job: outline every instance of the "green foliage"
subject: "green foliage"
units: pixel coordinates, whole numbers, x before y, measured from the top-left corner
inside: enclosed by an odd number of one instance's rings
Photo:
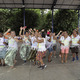
[[[50,9],[47,13],[45,13],[45,9],[39,10],[41,9],[25,9],[25,24],[27,27],[27,29],[32,28],[37,28],[39,30],[43,29],[48,30],[46,29],[51,29],[52,25],[52,13]],[[53,17],[54,19],[54,32],[58,33],[60,30],[64,31],[64,30],[68,31],[68,32],[70,35],[74,28],[75,29],[78,25],[78,16],[77,11],[73,10],[55,10],[54,13]],[[0,9],[0,32],[5,32],[8,28],[12,28],[11,29],[16,31],[18,35],[20,26],[23,26],[23,10],[21,9]]]
[[[22,25],[23,27],[23,10],[21,9],[5,9],[7,10],[3,9],[0,9],[0,31],[1,31],[5,32],[8,28],[12,28],[11,29],[16,31],[18,35],[19,32],[19,29]],[[29,9],[31,10],[26,9],[25,12],[25,22],[26,20],[25,25],[27,26],[27,30],[29,28],[33,28],[38,26],[39,24],[39,22],[40,14],[37,13],[40,13],[39,10],[33,10]]]
[[[55,32],[59,32],[60,30],[65,31],[66,30],[70,35],[74,28],[75,29],[77,27],[78,23],[78,18],[77,11],[73,10],[59,10],[59,12],[58,10],[54,16],[54,30]]]

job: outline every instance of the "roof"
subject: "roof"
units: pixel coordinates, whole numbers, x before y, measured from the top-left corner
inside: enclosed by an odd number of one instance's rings
[[[59,9],[80,9],[80,0],[0,0],[0,8],[23,8],[23,7],[31,9],[52,9],[50,8]]]

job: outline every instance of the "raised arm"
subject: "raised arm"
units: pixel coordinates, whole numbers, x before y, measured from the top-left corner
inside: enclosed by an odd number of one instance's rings
[[[61,31],[54,37],[58,37],[62,31]]]
[[[20,27],[20,31],[19,34],[22,39],[24,36],[25,35],[21,35],[23,29],[24,28]]]
[[[8,29],[4,34],[5,37],[9,38],[11,36],[7,35],[6,34],[11,31],[11,29]]]
[[[39,40],[37,37],[35,42],[41,43],[44,42],[44,39]]]

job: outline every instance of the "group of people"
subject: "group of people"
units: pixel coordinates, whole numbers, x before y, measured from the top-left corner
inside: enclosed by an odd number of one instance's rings
[[[71,50],[73,58],[72,57],[72,61],[79,60],[78,54],[79,52],[80,38],[80,34],[78,33],[78,29],[73,30],[73,32],[71,36],[66,32],[68,31],[62,31],[64,32],[60,31],[57,35],[54,33],[53,33],[49,30],[48,29],[46,33],[44,29],[43,29],[40,31],[39,31],[35,29],[31,29],[31,28],[27,31],[26,32],[25,27],[20,27],[19,37],[18,35],[17,37],[15,31],[11,31],[11,29],[9,29],[3,34],[4,33],[0,33],[0,66],[5,66],[5,64],[9,66],[11,67],[9,68],[14,68],[14,66],[16,63],[17,62],[15,58],[16,58],[16,54],[18,50],[20,54],[21,59],[25,62],[23,63],[25,63],[29,60],[33,61],[34,64],[38,64],[38,68],[43,69],[47,67],[47,65],[43,62],[43,58],[46,57],[46,51],[50,52],[49,53],[48,58],[48,62],[51,62],[52,60],[52,56],[56,57],[57,42],[58,43],[60,44],[60,51],[59,55],[61,58],[61,63],[67,63],[67,59],[69,51],[70,50]],[[20,50],[18,47],[18,43],[22,43],[20,47]],[[65,55],[65,59],[64,61],[64,57]]]

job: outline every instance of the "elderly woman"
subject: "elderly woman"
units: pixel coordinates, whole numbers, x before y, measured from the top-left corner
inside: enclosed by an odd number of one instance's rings
[[[9,28],[4,34],[4,36],[6,36],[8,39],[8,48],[5,59],[5,63],[11,67],[12,68],[14,68],[14,66],[16,62],[15,57],[16,57],[16,53],[18,49],[18,48],[17,44],[18,40],[16,37],[15,31],[13,31],[12,32]],[[9,31],[10,32],[11,31],[11,32],[11,34],[10,35],[6,35]]]

